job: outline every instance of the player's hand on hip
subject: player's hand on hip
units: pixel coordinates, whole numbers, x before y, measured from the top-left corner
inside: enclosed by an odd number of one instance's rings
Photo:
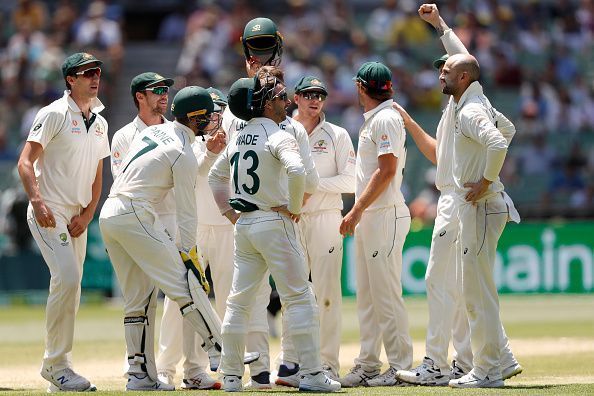
[[[339,231],[341,235],[346,236],[350,235],[354,235],[355,229],[361,218],[361,213],[357,210],[351,209],[343,219],[341,223]]]
[[[231,209],[229,210],[223,214],[234,226],[241,215],[236,211],[233,209]]]
[[[226,136],[223,130],[219,130],[209,138],[206,142],[206,146],[207,150],[213,153],[218,154],[226,147]]]
[[[77,215],[73,217],[67,227],[69,232],[70,236],[74,238],[78,237],[83,234],[86,229],[87,229],[88,225],[92,219],[92,218],[84,214],[80,214],[82,215]]]
[[[56,221],[52,211],[42,200],[34,202],[31,202],[33,209],[36,221],[38,225],[44,228],[52,228],[56,227]]]
[[[286,205],[282,205],[282,206],[275,207],[271,207],[271,210],[287,216],[292,220],[297,223],[300,219],[300,214],[295,214],[289,211],[287,206]]]
[[[420,17],[425,21],[434,26],[438,26],[440,17],[438,9],[436,4],[422,4],[418,11]]]
[[[487,192],[489,186],[492,182],[484,178],[482,178],[480,182],[472,183],[468,182],[464,184],[464,187],[469,189],[465,196],[466,201],[471,202],[474,206],[478,200]]]

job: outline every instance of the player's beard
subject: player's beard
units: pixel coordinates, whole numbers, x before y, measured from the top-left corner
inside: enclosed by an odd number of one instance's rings
[[[154,115],[164,116],[167,110],[167,105],[163,106],[162,106],[157,102],[151,110]]]

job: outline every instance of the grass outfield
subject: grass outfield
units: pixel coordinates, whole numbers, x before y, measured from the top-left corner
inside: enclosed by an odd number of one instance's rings
[[[546,296],[501,297],[502,316],[512,347],[525,372],[506,382],[505,389],[485,390],[462,390],[443,388],[411,387],[403,388],[364,388],[348,389],[343,392],[355,395],[385,395],[397,393],[405,395],[448,394],[460,393],[478,395],[520,394],[525,395],[577,395],[594,394],[594,295],[582,296]],[[121,305],[114,304],[87,304],[82,306],[78,316],[73,357],[76,370],[92,379],[101,391],[96,394],[119,394],[125,386],[122,370],[125,351]],[[44,308],[39,306],[13,306],[0,308],[0,394],[21,395],[44,394],[47,384],[38,374],[43,350]],[[342,374],[349,370],[358,351],[358,324],[353,300],[347,299],[344,304],[343,329],[341,354]],[[407,298],[406,303],[410,318],[410,328],[414,343],[414,365],[423,358],[425,329],[427,321],[427,306],[425,298]],[[278,340],[271,340],[271,356],[275,357],[279,349]],[[288,388],[276,388],[266,394],[286,393],[295,391]],[[181,369],[179,365],[177,380],[181,381]],[[175,392],[188,395],[188,391]]]

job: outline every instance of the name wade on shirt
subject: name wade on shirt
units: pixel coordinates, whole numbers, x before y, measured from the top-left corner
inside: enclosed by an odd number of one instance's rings
[[[244,145],[251,145],[255,146],[257,144],[257,140],[259,136],[259,135],[244,134],[237,137],[236,144],[237,146]]]

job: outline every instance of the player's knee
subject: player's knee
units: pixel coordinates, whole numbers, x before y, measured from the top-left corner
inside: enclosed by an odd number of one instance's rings
[[[74,271],[72,272],[67,272],[60,274],[57,280],[57,284],[60,292],[69,295],[73,295],[77,294],[80,289],[81,281],[81,277]]]

